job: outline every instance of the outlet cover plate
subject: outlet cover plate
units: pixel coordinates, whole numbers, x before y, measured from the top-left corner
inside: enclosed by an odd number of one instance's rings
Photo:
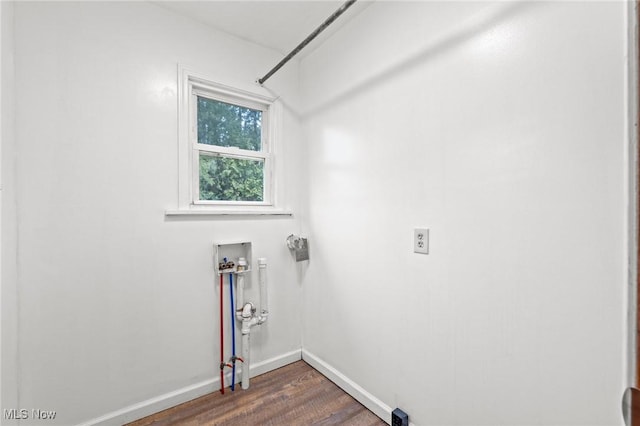
[[[425,254],[429,254],[429,229],[425,228],[414,228],[414,240],[413,244],[415,253]]]

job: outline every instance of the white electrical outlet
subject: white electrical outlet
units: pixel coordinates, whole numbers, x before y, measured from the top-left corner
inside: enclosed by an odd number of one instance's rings
[[[429,229],[423,228],[415,228],[414,231],[414,253],[429,254]]]

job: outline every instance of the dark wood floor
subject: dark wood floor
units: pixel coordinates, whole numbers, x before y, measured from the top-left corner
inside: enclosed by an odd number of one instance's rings
[[[218,391],[131,423],[127,426],[166,425],[316,425],[350,425],[361,426],[386,425],[386,423],[302,360],[294,363],[251,379],[250,388],[244,392],[238,384],[234,393],[228,387],[223,395]]]

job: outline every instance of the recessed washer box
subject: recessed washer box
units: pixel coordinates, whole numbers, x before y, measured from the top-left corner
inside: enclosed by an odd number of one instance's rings
[[[236,272],[238,264],[238,258],[246,258],[247,264],[245,271],[250,271],[252,264],[252,242],[232,242],[228,243],[214,243],[214,269],[216,274]],[[234,264],[233,268],[221,270],[219,265],[223,263],[225,258],[229,261],[233,262]]]

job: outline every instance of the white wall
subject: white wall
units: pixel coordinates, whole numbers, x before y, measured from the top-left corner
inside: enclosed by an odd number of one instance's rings
[[[285,202],[296,213],[293,218],[167,219],[163,210],[177,207],[177,62],[219,77],[220,82],[253,81],[282,56],[214,31],[148,3],[20,3],[15,4],[15,85],[12,79],[12,7],[2,2],[2,407],[57,409],[56,424],[76,424],[120,412],[111,422],[126,420],[129,406],[217,378],[217,295],[210,258],[214,241],[252,240],[255,256],[269,257],[271,317],[253,336],[253,361],[260,362],[300,349],[302,334],[305,350],[390,407],[403,406],[415,424],[621,424],[620,402],[625,376],[626,179],[625,10],[624,3],[499,3],[375,2],[301,62],[305,128],[297,123],[298,69],[294,61],[269,81],[287,106],[284,126]],[[290,232],[305,232],[311,239],[311,263],[294,265],[283,241]],[[411,253],[413,227],[431,228],[431,253],[426,256]],[[14,142],[10,108],[12,87],[18,92]]]
[[[310,179],[309,224],[312,258],[304,281],[304,350],[391,408],[400,405],[417,425],[549,425],[622,424],[620,402],[625,383],[626,241],[627,156],[625,83],[626,17],[624,3],[561,2],[549,3],[376,2],[301,62],[301,90],[307,102],[305,118]],[[423,226],[431,229],[430,255],[412,253],[413,228]]]
[[[278,53],[237,40],[147,2],[15,3],[16,115],[15,174],[18,221],[8,226],[17,230],[19,341],[19,408],[57,410],[56,424],[75,424],[118,412],[123,415],[106,422],[122,422],[129,406],[219,377],[217,294],[212,264],[213,242],[252,241],[254,257],[268,257],[271,307],[270,321],[252,334],[252,361],[258,363],[300,349],[301,334],[299,303],[301,292],[293,262],[284,243],[287,234],[301,230],[297,216],[281,218],[174,219],[165,217],[164,210],[177,208],[177,63],[216,77],[220,83],[251,82],[281,58]],[[285,206],[296,212],[300,204],[297,184],[300,130],[296,117],[287,109],[284,119],[282,153],[286,179]],[[293,63],[269,83],[285,102],[294,103],[298,68]],[[247,295],[255,299],[257,284],[251,284]]]
[[[13,18],[13,2],[1,2],[0,7],[0,23],[1,27],[0,38],[0,89],[1,155],[1,180],[2,184],[0,217],[1,239],[1,271],[0,282],[1,316],[0,321],[1,327],[0,376],[1,396],[0,394],[1,407],[17,407],[18,393],[17,383],[18,379],[17,369],[18,363],[17,340],[17,283],[16,246],[17,242],[15,177],[14,136],[14,96],[15,92]],[[8,421],[1,419],[0,424],[9,425]]]

